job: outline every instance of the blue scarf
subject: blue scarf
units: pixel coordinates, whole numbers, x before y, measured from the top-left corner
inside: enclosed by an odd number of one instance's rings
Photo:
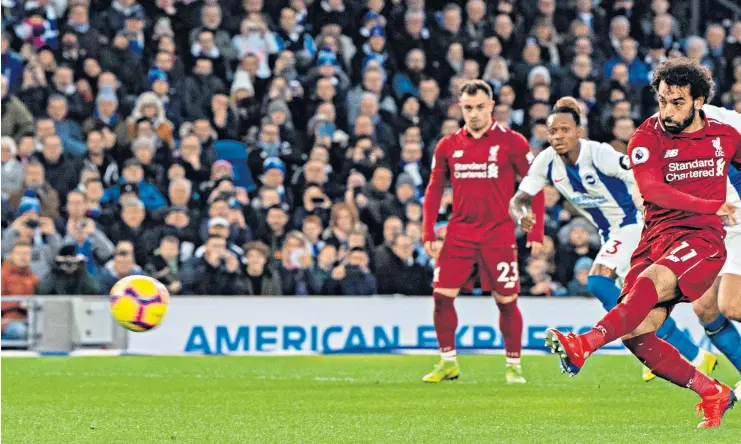
[[[103,118],[100,114],[98,109],[96,108],[94,111],[94,115],[95,119],[100,121],[110,127],[114,127],[118,124],[119,120],[119,116],[118,113],[114,114],[114,115],[107,119]]]
[[[87,257],[86,265],[86,269],[89,274],[94,277],[97,275],[97,269],[94,263],[94,260],[91,241],[88,238],[82,245],[76,244],[76,253],[81,254]]]

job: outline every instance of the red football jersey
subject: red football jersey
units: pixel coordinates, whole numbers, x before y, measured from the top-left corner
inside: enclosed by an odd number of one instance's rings
[[[528,144],[523,136],[494,122],[490,129],[477,140],[464,127],[442,139],[437,145],[433,159],[431,176],[424,202],[423,241],[431,241],[436,239],[434,227],[446,181],[451,180],[453,192],[453,202],[452,217],[448,224],[446,238],[473,244],[501,239],[503,243],[514,244],[514,224],[508,212],[509,202],[514,195],[517,176],[525,177],[533,157]],[[532,202],[538,222],[542,223],[544,210],[541,193],[538,202]],[[542,243],[542,237],[537,240],[535,232],[542,231],[534,229],[529,239]]]
[[[638,186],[644,198],[646,222],[643,235],[644,240],[649,240],[660,234],[676,231],[711,229],[722,235],[724,231],[721,217],[714,215],[726,200],[728,163],[741,163],[741,134],[732,126],[707,117],[700,111],[705,123],[704,129],[691,133],[673,134],[666,132],[658,115],[649,118],[638,128],[630,140],[628,151]]]

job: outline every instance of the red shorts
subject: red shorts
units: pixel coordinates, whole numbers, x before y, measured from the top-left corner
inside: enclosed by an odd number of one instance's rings
[[[435,288],[463,288],[473,276],[476,268],[481,279],[481,286],[483,291],[493,291],[500,295],[510,295],[519,293],[520,289],[519,274],[517,260],[517,249],[515,243],[489,242],[478,244],[465,244],[445,239],[434,272],[433,284]]]
[[[650,242],[646,242],[642,239],[631,258],[631,268],[626,277],[621,298],[628,294],[641,273],[651,265],[655,263],[660,264],[670,269],[678,278],[679,299],[673,302],[691,302],[701,297],[712,285],[724,264],[726,257],[726,251],[723,239],[720,235],[713,232],[702,231],[694,232],[674,233],[670,235],[658,237]]]

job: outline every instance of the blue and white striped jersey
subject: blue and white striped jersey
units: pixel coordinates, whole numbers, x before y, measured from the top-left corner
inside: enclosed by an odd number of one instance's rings
[[[628,157],[616,151],[610,145],[580,138],[580,153],[575,165],[567,165],[552,147],[545,149],[534,160],[526,177],[522,180],[519,189],[530,195],[535,195],[547,185],[550,184],[600,230],[602,236],[605,241],[621,227],[642,222],[642,216],[634,204],[631,194],[635,181],[631,171]]]
[[[737,209],[736,213],[737,219],[740,223],[733,227],[727,227],[727,231],[741,232],[741,170],[737,169],[733,164],[730,164],[728,170],[728,182],[727,201],[733,204]],[[741,114],[734,111],[725,109],[710,105],[705,105],[701,108],[708,118],[713,119],[732,126],[741,133]]]

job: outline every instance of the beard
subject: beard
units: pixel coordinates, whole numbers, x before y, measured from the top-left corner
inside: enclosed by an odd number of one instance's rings
[[[692,109],[688,116],[680,122],[675,121],[670,119],[662,119],[662,123],[663,123],[666,131],[672,134],[678,134],[685,130],[689,126],[693,123],[695,116],[696,109],[693,104]],[[672,123],[672,126],[667,125]]]

